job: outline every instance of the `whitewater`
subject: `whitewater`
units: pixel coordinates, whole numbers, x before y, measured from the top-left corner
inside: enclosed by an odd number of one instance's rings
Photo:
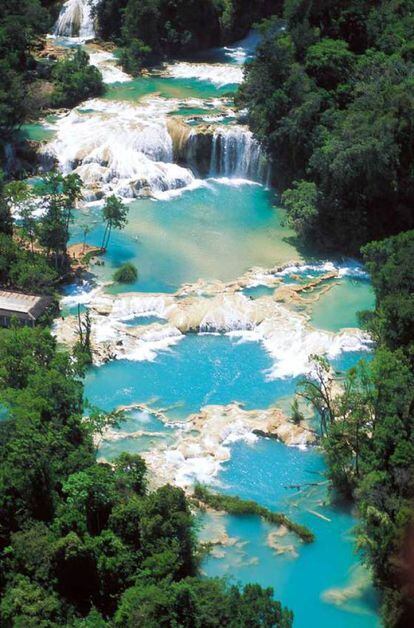
[[[311,371],[311,355],[320,354],[331,360],[332,372],[341,373],[362,357],[369,358],[372,341],[358,326],[356,311],[370,307],[373,297],[366,269],[353,260],[319,259],[301,255],[290,231],[283,224],[283,216],[270,183],[270,163],[229,96],[243,80],[243,65],[254,53],[258,35],[194,59],[171,60],[151,75],[133,79],[119,66],[116,53],[90,43],[96,36],[95,2],[68,0],[62,7],[52,35],[58,41],[84,44],[108,87],[104,97],[92,99],[59,116],[50,124],[54,135],[40,147],[45,170],[51,163],[65,173],[76,173],[82,178],[84,198],[77,210],[71,236],[72,244],[86,239],[92,247],[101,244],[103,230],[101,210],[106,197],[114,193],[129,205],[129,220],[124,232],[114,232],[105,257],[91,262],[87,278],[66,288],[54,332],[59,342],[71,347],[77,340],[77,313],[90,310],[94,363],[86,376],[85,391],[88,401],[104,410],[123,409],[126,418],[119,428],[108,430],[98,444],[100,459],[110,461],[123,450],[142,454],[149,467],[155,486],[170,481],[191,494],[196,481],[212,485],[215,489],[255,500],[269,508],[283,511],[316,532],[316,544],[305,548],[295,539],[278,537],[258,519],[199,514],[201,538],[209,542],[220,536],[216,551],[203,560],[202,571],[275,587],[277,597],[295,611],[295,625],[305,628],[311,615],[321,628],[371,628],[377,624],[369,576],[355,594],[345,597],[360,567],[354,552],[352,513],[331,503],[323,474],[325,470],[309,408],[301,427],[290,421],[290,407],[298,380]],[[129,286],[113,283],[112,272],[128,260],[138,266],[138,280]]]

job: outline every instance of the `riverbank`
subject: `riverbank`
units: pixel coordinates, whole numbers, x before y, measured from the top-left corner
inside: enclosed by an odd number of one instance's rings
[[[332,320],[313,325],[314,307],[339,290],[349,295],[359,285],[366,299],[370,285],[364,270],[354,262],[306,259],[296,249],[291,232],[280,225],[281,210],[274,206],[274,195],[259,183],[257,151],[247,128],[238,126],[228,97],[235,84],[222,84],[225,71],[218,77],[216,61],[233,68],[226,80],[241,80],[241,66],[233,59],[237,51],[242,61],[247,55],[241,43],[230,50],[213,51],[214,60],[169,64],[168,76],[153,76],[109,85],[105,98],[86,102],[59,121],[47,151],[53,151],[60,167],[83,174],[86,193],[85,205],[77,212],[72,229],[73,242],[81,242],[84,226],[90,227],[86,243],[98,246],[102,239],[101,197],[116,192],[129,200],[129,222],[124,232],[115,232],[100,266],[91,265],[95,284],[76,285],[64,299],[65,320],[55,323],[59,340],[70,343],[75,337],[70,315],[80,306],[88,308],[92,319],[92,335],[99,365],[89,368],[84,394],[92,404],[107,410],[129,406],[125,422],[100,443],[99,457],[110,461],[119,452],[140,452],[162,479],[190,487],[202,477],[226,490],[225,476],[249,458],[249,464],[238,468],[232,484],[232,494],[242,497],[248,480],[254,501],[270,500],[266,508],[283,512],[301,524],[308,516],[315,522],[303,524],[318,528],[313,550],[296,545],[294,551],[279,551],[269,529],[259,544],[262,559],[256,561],[254,539],[260,520],[252,516],[247,530],[245,518],[230,516],[240,552],[246,552],[245,562],[255,563],[254,577],[263,583],[276,584],[276,596],[289,600],[303,626],[311,609],[320,625],[350,626],[362,618],[321,601],[322,592],[345,578],[355,561],[351,536],[338,550],[338,538],[344,537],[355,522],[350,513],[331,507],[325,484],[305,503],[284,494],[284,486],[306,484],[309,460],[321,479],[325,467],[320,453],[312,448],[303,427],[294,435],[295,428],[287,419],[298,376],[306,371],[310,352],[321,351],[331,356],[335,368],[342,371],[357,360],[368,346],[359,330],[333,329]],[[305,567],[306,580],[327,551],[331,556],[331,566],[309,586],[309,605],[293,595],[298,579],[289,575],[292,560]],[[124,261],[136,262],[139,273],[135,286],[101,286]],[[237,573],[230,546],[221,557],[207,557],[202,566],[211,573]],[[346,329],[354,319],[358,301],[337,302]],[[362,602],[365,626],[375,625],[375,610]],[[268,434],[286,429],[277,441],[254,433]],[[270,431],[267,426],[270,417],[284,419]],[[201,136],[205,143],[203,161],[197,155]],[[201,122],[210,129],[207,133],[193,132]],[[194,138],[195,158],[192,162],[189,138]],[[265,480],[261,476],[262,467],[270,470]],[[150,198],[133,198],[149,191]],[[288,536],[281,545],[293,545]],[[164,422],[154,412],[167,416]],[[288,448],[280,440],[296,446]],[[205,118],[220,117],[214,122]]]

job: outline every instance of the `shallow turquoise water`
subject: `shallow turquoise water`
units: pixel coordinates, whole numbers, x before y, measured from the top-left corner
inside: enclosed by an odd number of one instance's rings
[[[344,278],[327,293],[314,305],[311,321],[317,327],[333,331],[337,331],[342,328],[351,327],[359,327],[358,312],[365,310],[373,309],[375,305],[375,297],[371,283],[367,280],[359,280],[348,278]]]
[[[349,599],[342,607],[323,601],[322,594],[330,588],[348,586],[364,574],[362,569],[356,569],[352,531],[355,522],[347,505],[332,507],[327,501],[326,486],[305,486],[310,483],[323,482],[324,465],[322,456],[315,450],[302,451],[287,447],[269,439],[262,439],[252,446],[237,442],[232,448],[232,457],[220,475],[221,491],[248,499],[252,499],[273,510],[285,512],[293,519],[308,526],[316,536],[316,541],[309,545],[299,544],[296,558],[289,554],[278,555],[266,545],[267,536],[273,528],[255,517],[227,517],[227,531],[229,535],[247,542],[240,556],[240,547],[225,549],[226,560],[209,557],[203,562],[203,569],[209,575],[230,575],[242,582],[256,581],[265,586],[273,585],[277,598],[294,610],[295,616],[294,625],[300,628],[308,626],[347,628],[351,627],[366,628],[378,625],[376,615],[377,598],[371,586],[362,586],[357,597]],[[279,540],[283,544],[293,543],[297,547],[298,542],[290,536]],[[330,520],[323,520],[308,511],[316,511]],[[231,566],[235,561],[239,563],[235,571]],[[302,492],[292,485],[301,485]],[[256,565],[252,560],[255,556],[259,561]]]
[[[196,281],[201,277],[211,279],[233,280],[253,266],[271,266],[299,257],[296,250],[289,241],[293,233],[280,225],[281,212],[272,205],[273,195],[261,186],[248,184],[226,184],[210,180],[207,186],[185,191],[181,195],[165,200],[140,199],[129,204],[128,224],[124,231],[113,232],[105,259],[105,267],[94,268],[101,279],[110,279],[115,268],[126,262],[132,262],[137,266],[139,274],[137,282],[117,289],[124,291],[159,291],[174,292],[182,283]],[[100,208],[92,208],[89,213],[77,213],[71,241],[83,241],[83,227],[85,223],[93,227],[87,238],[88,244],[101,245],[104,228]]]
[[[126,451],[133,454],[137,454],[150,450],[161,442],[166,443],[171,442],[173,435],[173,430],[167,426],[158,418],[146,412],[135,410],[126,413],[126,418],[122,423],[120,427],[125,438],[113,441],[104,441],[99,448],[100,457],[110,460],[116,457],[121,453]],[[145,432],[138,438],[133,434],[140,431]],[[127,436],[131,433],[131,437]]]
[[[168,78],[153,76],[141,78],[125,83],[119,83],[108,86],[104,98],[110,100],[136,101],[145,96],[156,94],[165,98],[179,99],[190,98],[208,99],[231,95],[236,91],[238,85],[229,85],[219,88],[212,83],[206,80],[200,80],[193,78]]]
[[[355,522],[347,507],[331,507],[325,485],[312,487],[302,495],[292,486],[324,481],[324,463],[321,454],[315,449],[304,451],[288,447],[269,439],[260,439],[252,446],[241,442],[233,445],[231,460],[225,464],[219,477],[220,491],[255,500],[272,509],[288,513],[292,518],[309,526],[318,538],[313,545],[296,547],[298,558],[287,555],[278,556],[267,545],[267,537],[272,528],[254,517],[226,517],[227,533],[247,544],[224,549],[224,558],[209,557],[203,561],[203,571],[210,575],[226,575],[242,582],[255,581],[275,588],[276,596],[295,611],[295,626],[308,626],[307,619],[311,616],[323,628],[331,625],[369,628],[376,625],[376,598],[370,586],[362,587],[360,597],[347,601],[344,609],[323,601],[320,596],[329,588],[349,586],[358,576],[351,532]],[[248,408],[258,408],[281,402],[293,393],[296,382],[292,379],[269,381],[264,376],[272,361],[256,343],[235,344],[227,337],[208,335],[189,335],[180,343],[151,363],[141,362],[116,361],[90,371],[86,381],[86,395],[89,401],[107,409],[136,402],[150,402],[156,408],[165,408],[169,417],[182,418],[206,404],[217,403],[224,404],[234,400],[245,402]],[[141,412],[131,412],[121,430],[127,433],[144,430],[153,434],[139,438],[130,438],[103,444],[99,454],[108,460],[124,451],[139,453],[157,445],[164,434],[168,440],[173,436],[160,420]],[[364,354],[348,352],[333,362],[339,372],[349,368]],[[329,522],[308,513],[309,508],[329,518]],[[297,543],[295,539],[283,539],[282,543]]]
[[[40,123],[26,123],[20,127],[18,135],[19,139],[24,140],[28,140],[40,142],[42,141],[49,140],[54,137],[54,131]]]

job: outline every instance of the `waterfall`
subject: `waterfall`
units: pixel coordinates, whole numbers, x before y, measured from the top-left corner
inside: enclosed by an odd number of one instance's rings
[[[225,127],[218,127],[213,134],[211,147],[210,176],[236,177],[258,181],[266,183],[268,168],[265,157],[259,143],[253,136],[252,132],[246,128],[241,126],[229,126]]]
[[[78,174],[87,188],[88,198],[98,190],[107,194],[116,193],[125,197],[134,197],[144,194],[162,192],[183,187],[190,184],[194,179],[191,171],[174,163],[173,142],[167,128],[166,115],[171,106],[169,102],[155,97],[137,105],[96,99],[88,101],[57,121],[55,138],[41,149],[49,161],[55,160],[64,173],[73,172]]]
[[[67,0],[64,4],[61,10],[57,21],[55,25],[53,35],[61,37],[78,37],[84,40],[93,39],[95,35],[94,21],[92,15],[92,9],[98,4],[99,0]]]
[[[221,177],[247,179],[267,184],[269,168],[267,161],[259,143],[247,127],[239,125],[218,126],[208,125],[201,125],[194,127],[188,133],[188,127],[181,122],[174,121],[175,128],[171,123],[169,130],[174,139],[174,146],[178,147],[174,152],[175,158],[184,163],[198,176],[205,177]]]

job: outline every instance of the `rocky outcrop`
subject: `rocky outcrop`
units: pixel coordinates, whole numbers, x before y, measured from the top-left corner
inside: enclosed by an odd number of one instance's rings
[[[320,281],[312,279],[309,283],[291,287],[282,299],[280,291],[280,275],[285,271],[253,269],[234,282],[200,282],[183,286],[176,294],[124,293],[117,295],[110,295],[98,289],[84,296],[91,312],[92,330],[91,338],[94,361],[99,364],[110,359],[124,359],[139,360],[152,359],[158,352],[182,340],[187,333],[208,332],[228,334],[230,338],[261,343],[273,362],[273,366],[267,375],[272,378],[298,376],[309,371],[310,366],[309,356],[316,353],[333,358],[345,351],[357,351],[368,347],[371,341],[368,335],[358,329],[345,329],[336,333],[313,328],[309,321],[309,313],[296,309],[310,307],[316,295],[308,297],[312,290],[319,290],[333,282],[334,273],[327,273]],[[55,332],[58,340],[70,345],[76,341],[76,319],[69,318],[64,321],[56,321]],[[268,285],[277,287],[272,295],[251,299],[241,291],[250,285]],[[161,322],[148,325],[129,325],[128,321],[142,316],[157,316]]]
[[[191,131],[191,127],[180,117],[171,116],[167,120],[167,126],[168,132],[171,137],[173,146],[173,154],[174,160],[178,163],[186,163],[187,159],[187,144]]]
[[[171,444],[165,445],[162,432],[157,443],[152,445],[150,450],[142,454],[146,461],[157,484],[161,485],[169,481],[184,488],[190,488],[197,482],[202,482],[213,479],[218,473],[223,463],[231,458],[231,445],[239,440],[254,444],[258,439],[256,432],[273,436],[288,446],[305,447],[316,442],[315,434],[309,429],[306,423],[298,426],[290,422],[280,409],[273,407],[263,410],[247,410],[239,403],[231,403],[227,405],[212,405],[203,407],[200,411],[189,416],[186,420],[177,422],[171,421],[162,413],[156,415],[171,428],[175,428],[175,441]],[[142,429],[135,433],[127,432],[123,433],[122,428],[116,431],[111,429],[104,435],[103,440],[119,440],[143,436]],[[144,409],[143,404],[137,404],[140,410]],[[151,408],[147,408],[148,413],[152,412]]]

